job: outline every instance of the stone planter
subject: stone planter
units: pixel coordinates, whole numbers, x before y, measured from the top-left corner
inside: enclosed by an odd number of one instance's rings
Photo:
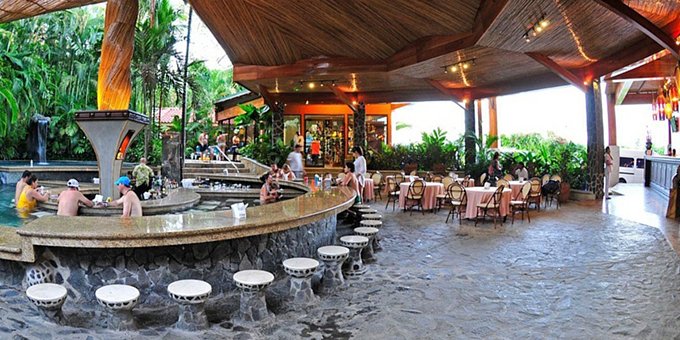
[[[589,191],[580,190],[572,189],[571,188],[569,197],[573,200],[580,201],[595,200],[595,194]]]

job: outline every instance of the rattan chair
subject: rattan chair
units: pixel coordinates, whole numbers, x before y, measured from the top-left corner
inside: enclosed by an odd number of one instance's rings
[[[443,178],[441,182],[446,191],[448,187],[450,187],[448,186],[456,181],[452,178],[453,177],[448,176],[447,176]]]
[[[393,204],[393,211],[395,210],[395,206],[399,199],[400,193],[400,188],[399,183],[397,183],[394,177],[387,177],[387,200],[385,208],[386,210],[388,207],[390,202],[394,203]]]
[[[442,183],[443,179],[443,177],[439,175],[433,175],[435,176],[431,176],[431,180],[429,181],[433,182]]]
[[[417,176],[418,174],[417,175],[417,170],[412,170],[409,175],[412,176]]]
[[[538,177],[534,177],[529,180],[530,184],[531,184],[531,188],[529,196],[529,200],[528,204],[534,203],[538,211],[540,211],[540,206],[542,197],[541,192],[541,181]]]
[[[550,179],[550,176],[547,174],[546,174],[542,176],[541,181],[541,185],[543,185],[547,183]]]
[[[395,175],[394,178],[397,184],[399,184],[405,181],[405,176],[403,174],[399,173]]]
[[[507,180],[503,179],[498,179],[497,182],[496,186],[498,187],[503,186],[507,188],[510,188],[509,183]]]
[[[503,177],[503,179],[507,181],[511,181],[515,179],[514,178],[511,174],[505,174]]]
[[[448,188],[447,193],[450,199],[450,210],[447,216],[445,223],[448,223],[449,218],[451,215],[453,220],[458,213],[459,220],[459,224],[463,225],[462,224],[462,216],[463,212],[467,205],[467,197],[465,187],[458,183],[454,182]]]
[[[487,177],[487,174],[485,173],[483,173],[480,177],[479,185],[482,186],[483,186]]]
[[[500,217],[500,210],[502,195],[505,186],[498,186],[496,190],[487,202],[484,202],[477,204],[477,210],[475,222],[475,226],[477,225],[480,216],[480,212],[482,212],[482,218],[484,219],[488,216],[493,216],[494,220],[494,229],[496,226],[496,219]],[[490,212],[494,212],[494,215],[489,214]],[[501,221],[502,226],[502,218]]]
[[[425,181],[421,180],[415,180],[409,184],[407,195],[405,197],[404,207],[404,211],[410,210],[410,215],[412,215],[413,208],[417,205],[424,216],[423,202],[423,198],[425,189]]]
[[[525,182],[521,190],[516,197],[511,200],[510,205],[512,217],[512,224],[514,224],[515,214],[520,211],[522,215],[522,221],[524,218],[524,214],[526,211],[527,218],[530,224],[529,207],[529,201],[531,189],[531,182]]]
[[[383,190],[384,186],[382,174],[379,172],[375,172],[371,177],[374,183],[374,196],[382,198],[381,194]]]

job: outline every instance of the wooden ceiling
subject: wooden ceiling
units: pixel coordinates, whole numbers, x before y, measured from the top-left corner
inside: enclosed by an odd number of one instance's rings
[[[242,0],[190,0],[191,4],[217,37],[235,65],[234,79],[255,92],[267,91],[269,99],[287,102],[337,102],[363,100],[368,102],[447,99],[468,100],[567,84],[584,89],[584,84],[658,52],[680,33],[680,0],[521,0],[427,1],[354,0],[348,1],[318,0],[309,1]],[[470,61],[470,67],[463,71],[444,73],[445,67],[462,61]],[[547,20],[550,24],[534,37],[530,27],[542,20]],[[524,33],[529,33],[531,41],[525,42]],[[667,35],[659,43],[658,35]],[[312,90],[308,85],[311,81],[316,85]]]
[[[191,5],[211,30],[234,64],[234,79],[255,92],[267,92],[266,98],[288,102],[346,102],[348,98],[370,103],[427,100],[468,100],[566,84],[584,88],[584,83],[611,73],[665,49],[670,52],[673,64],[680,56],[675,40],[680,33],[680,0],[358,0],[288,0],[190,0]],[[103,0],[0,0],[0,22],[98,2]],[[543,18],[550,24],[529,42],[525,42],[524,35]],[[445,67],[458,62],[475,60],[465,72],[444,73]],[[304,85],[324,80],[324,85],[311,89]]]

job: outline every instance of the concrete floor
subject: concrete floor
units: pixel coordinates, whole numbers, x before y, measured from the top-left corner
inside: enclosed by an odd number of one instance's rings
[[[207,310],[213,326],[207,331],[196,334],[180,332],[164,324],[150,323],[143,332],[117,334],[108,331],[46,325],[21,293],[0,286],[0,338],[47,338],[94,339],[120,338],[291,339],[303,338],[324,339],[534,339],[556,338],[579,339],[665,339],[680,338],[680,304],[678,300],[680,264],[676,251],[678,223],[657,216],[666,206],[658,196],[639,187],[627,186],[616,189],[623,194],[603,203],[570,203],[561,207],[532,212],[532,222],[507,223],[496,228],[489,222],[476,226],[471,222],[444,224],[445,212],[424,214],[384,211],[384,202],[372,204],[384,214],[383,251],[378,253],[379,262],[369,265],[369,272],[360,278],[349,280],[349,287],[329,296],[323,296],[318,304],[304,308],[292,306],[283,299],[287,281],[281,279],[269,289],[267,300],[276,317],[269,324],[252,326],[235,325],[229,317],[236,312],[237,297],[215,297]],[[78,312],[72,307],[66,314]]]

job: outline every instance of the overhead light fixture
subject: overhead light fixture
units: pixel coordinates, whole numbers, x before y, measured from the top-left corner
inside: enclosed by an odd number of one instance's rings
[[[309,100],[306,100],[305,103],[307,106],[309,104]]]
[[[547,19],[545,14],[542,14],[539,20],[535,22],[530,25],[523,35],[523,39],[528,43],[532,41],[531,37],[537,37],[540,33],[544,32],[546,28],[550,25],[550,21]]]
[[[332,79],[330,80],[300,80],[298,83],[299,86],[296,88],[302,88],[306,87],[311,90],[317,89],[317,85],[319,87],[331,86],[335,87],[338,83],[344,83],[341,81],[336,80],[338,79]],[[344,82],[347,83],[347,81]],[[295,90],[298,91],[300,90]]]
[[[462,70],[466,70],[470,68],[471,66],[475,64],[476,57],[471,59],[464,60],[456,63],[444,66],[443,65],[444,73],[455,73],[462,69]]]

